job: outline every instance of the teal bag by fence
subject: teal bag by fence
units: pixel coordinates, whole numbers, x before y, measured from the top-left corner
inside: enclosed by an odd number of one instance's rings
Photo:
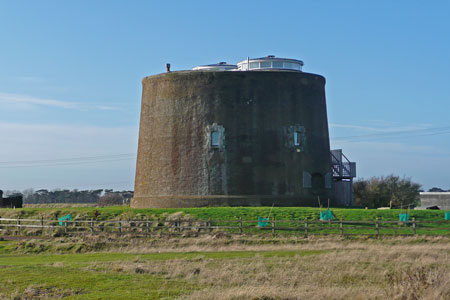
[[[72,219],[72,218],[71,214],[68,214],[68,215],[58,218],[59,222],[60,220],[59,225],[62,226],[63,226],[66,220],[67,221],[71,221]]]
[[[445,220],[449,221],[450,219],[450,211],[446,211],[448,212],[445,212]]]
[[[399,221],[404,222],[408,222],[409,220],[409,214],[407,213],[405,214],[399,214]]]
[[[329,221],[327,220],[332,220],[333,218],[332,212],[328,209],[328,210],[322,212],[321,210],[320,215],[320,220]]]
[[[258,227],[267,227],[268,225],[269,218],[258,217]]]

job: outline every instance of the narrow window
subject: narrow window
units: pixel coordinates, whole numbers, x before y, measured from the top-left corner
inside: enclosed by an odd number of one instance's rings
[[[289,69],[296,69],[296,65],[298,64],[292,63],[284,62],[284,68]]]
[[[250,69],[259,69],[259,62],[251,62],[250,65]]]
[[[260,68],[271,68],[271,62],[269,61],[267,62],[260,62]]]
[[[300,133],[297,131],[295,131],[294,134],[294,146],[300,146]]]
[[[310,173],[303,171],[303,187],[306,188],[311,188],[312,186],[312,177]]]
[[[219,132],[217,131],[212,131],[211,134],[211,147],[219,147]]]
[[[276,61],[272,62],[273,69],[274,68],[283,68],[283,62],[277,61]]]

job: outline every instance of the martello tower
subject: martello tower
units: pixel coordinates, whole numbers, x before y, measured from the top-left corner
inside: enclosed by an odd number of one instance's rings
[[[192,207],[196,206],[259,205],[300,206],[317,204],[318,196],[323,199],[331,198],[332,174],[325,94],[325,78],[319,75],[302,72],[303,62],[299,60],[268,57],[244,60],[235,65],[223,63],[196,67],[188,71],[169,72],[144,78],[134,198],[131,203],[131,207]]]

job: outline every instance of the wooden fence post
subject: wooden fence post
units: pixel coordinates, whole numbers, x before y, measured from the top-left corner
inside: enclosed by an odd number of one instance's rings
[[[341,236],[344,236],[344,233],[343,220],[344,219],[340,218],[340,232]]]
[[[212,232],[212,225],[211,218],[209,218],[208,223],[209,231]]]
[[[64,232],[67,233],[67,221],[65,221],[64,224]]]
[[[308,220],[309,219],[305,218],[304,226],[304,230],[305,238],[308,238]]]
[[[376,236],[378,239],[379,237],[379,222],[377,217],[376,220],[376,225],[375,223],[376,227],[376,233],[377,231]]]
[[[416,235],[416,224],[415,217],[412,218],[413,228],[413,234]]]
[[[122,233],[122,223],[120,220],[118,223],[118,227],[119,233]]]
[[[239,222],[239,230],[240,234],[243,234],[243,224],[242,217],[241,215]]]
[[[150,226],[148,216],[147,218],[146,225],[146,230],[148,234],[150,230]]]
[[[1,222],[1,215],[0,218],[0,231],[2,229]]]
[[[20,217],[18,217],[17,222],[17,226],[18,236],[20,233],[20,228],[21,230],[20,223]]]
[[[90,220],[90,224],[91,232],[94,232],[94,223],[92,217]]]
[[[272,235],[275,236],[275,217],[273,217],[272,220]]]
[[[41,231],[41,235],[44,235],[44,221],[43,216],[41,216],[40,223]]]

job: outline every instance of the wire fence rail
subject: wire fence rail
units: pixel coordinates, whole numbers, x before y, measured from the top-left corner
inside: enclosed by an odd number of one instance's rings
[[[53,232],[63,232],[67,234],[73,234],[86,232],[97,233],[101,232],[112,233],[129,233],[149,235],[159,232],[184,233],[207,233],[215,231],[222,231],[239,234],[255,234],[263,232],[275,234],[300,234],[305,236],[322,234],[349,235],[373,235],[377,236],[386,235],[417,235],[421,234],[432,235],[450,235],[450,221],[417,221],[413,218],[409,221],[404,222],[388,220],[359,221],[333,220],[325,221],[308,219],[300,220],[277,220],[273,218],[269,220],[245,220],[241,218],[232,220],[193,220],[189,219],[165,220],[99,220],[93,219],[87,220],[83,219],[65,220],[44,219],[0,218],[0,233],[7,235],[43,235]]]

